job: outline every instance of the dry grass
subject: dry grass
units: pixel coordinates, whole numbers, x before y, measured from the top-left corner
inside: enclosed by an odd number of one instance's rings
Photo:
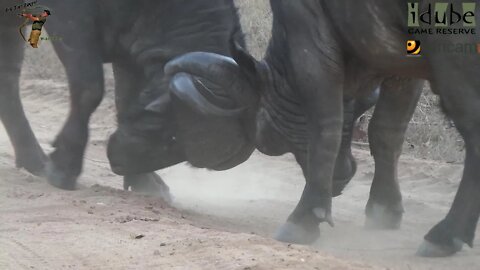
[[[443,161],[451,163],[459,163],[463,161],[465,153],[463,140],[457,131],[451,120],[446,117],[440,108],[439,101],[439,97],[433,94],[427,84],[418,104],[416,110],[408,128],[404,145],[403,152],[407,154],[418,158]],[[364,131],[368,131],[368,124],[374,110],[370,110],[361,118],[363,119],[359,124],[360,129]],[[367,137],[363,142],[369,141]]]
[[[409,125],[409,128],[406,135],[406,141],[405,145],[408,146],[407,152],[417,157],[437,160],[441,160],[454,163],[462,162],[464,158],[464,145],[463,140],[457,131],[452,121],[446,117],[440,109],[439,101],[439,97],[433,94],[430,89],[426,89],[420,100],[413,118]]]
[[[268,0],[235,0],[236,4],[240,10],[242,27],[245,33],[247,41],[249,52],[258,59],[262,58],[267,47],[271,35],[272,13],[271,15],[270,5]]]
[[[438,104],[438,98],[429,91],[426,90],[420,101],[415,114],[407,132],[404,152],[420,158],[439,160],[450,162],[458,162],[463,160],[463,142],[453,126],[443,115],[440,110]],[[271,32],[271,25],[272,15],[270,9],[268,0],[235,0],[240,12],[243,29],[246,35],[248,47],[249,51],[258,59],[262,57],[267,47]],[[62,66],[55,54],[50,43],[45,41],[38,50],[27,50],[24,71],[29,76],[57,80],[64,80],[65,77]],[[367,125],[370,114],[366,113]],[[363,128],[365,129],[366,124],[362,124]]]

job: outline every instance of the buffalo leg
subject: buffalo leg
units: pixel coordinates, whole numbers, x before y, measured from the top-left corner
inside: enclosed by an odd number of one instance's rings
[[[0,35],[2,39],[0,46],[0,118],[4,125],[14,148],[16,159],[16,167],[23,168],[35,175],[43,175],[44,171],[44,164],[46,160],[46,156],[37,141],[26,117],[23,109],[19,94],[19,80],[24,54],[24,46],[23,42],[19,36],[17,29],[12,23],[14,20],[8,17],[4,17],[9,21],[4,22],[0,28]]]
[[[357,165],[351,150],[352,139],[354,126],[359,117],[372,107],[374,106],[378,99],[379,93],[379,89],[375,89],[371,94],[350,100],[344,100],[344,119],[342,133],[342,140],[338,156],[336,161],[333,180],[333,196],[339,196],[356,173]]]
[[[136,175],[130,175],[124,176],[124,190],[129,190],[130,187],[132,191],[143,194],[155,196],[162,198],[165,202],[171,203],[173,200],[168,187],[159,175],[154,172]]]
[[[116,105],[118,122],[121,123],[128,115],[130,105],[138,99],[134,94],[138,93],[138,89],[145,86],[137,83],[144,81],[143,74],[136,69],[133,64],[119,63],[114,63],[113,65],[115,80],[115,87]],[[131,189],[132,191],[151,195],[159,196],[167,202],[172,202],[172,197],[170,194],[168,185],[165,184],[161,177],[154,172],[141,174],[131,175],[124,176],[124,189],[127,190]]]
[[[322,14],[312,14],[309,4],[299,5],[294,1],[284,1],[285,8],[289,10],[288,14],[283,14],[287,19],[296,22],[285,26],[285,36],[287,37],[285,47],[289,50],[285,55],[289,56],[288,62],[293,66],[289,71],[294,78],[291,86],[305,103],[305,109],[309,131],[308,138],[308,147],[306,153],[296,153],[297,159],[305,172],[306,184],[299,203],[288,219],[286,224],[280,228],[276,236],[279,241],[307,244],[314,242],[319,236],[319,223],[326,222],[333,226],[331,209],[332,203],[332,181],[336,158],[340,147],[343,118],[343,106],[344,62],[339,45],[335,43],[332,31],[333,27],[324,21],[318,25],[310,23],[319,19],[315,16],[327,16]],[[312,32],[317,34],[312,36]]]
[[[402,198],[397,177],[397,171],[398,161],[401,153],[404,140],[404,136],[421,94],[424,82],[422,80],[404,79],[395,77],[387,79],[382,83],[380,97],[375,109],[372,120],[369,125],[369,140],[371,151],[375,161],[375,172],[370,192],[370,196],[366,208],[366,223],[367,227],[387,229],[395,229],[400,226],[403,213]]]
[[[354,106],[354,112],[353,114],[355,121],[359,118],[367,111],[370,109],[378,102],[380,94],[380,88],[377,87],[376,89],[369,94],[355,99]]]
[[[53,144],[55,151],[50,154],[50,160],[47,167],[47,176],[50,183],[55,186],[64,189],[71,190],[75,188],[77,178],[81,172],[83,164],[83,158],[89,134],[88,127],[90,117],[99,104],[102,98],[104,89],[102,64],[94,58],[90,58],[86,53],[83,58],[71,55],[65,56],[62,60],[67,67],[66,69],[69,80],[71,100],[71,106],[70,113],[65,124]]]
[[[434,92],[440,94],[442,107],[450,118],[451,117],[465,142],[466,150],[466,156],[463,174],[456,196],[450,210],[444,219],[432,228],[425,237],[425,241],[418,251],[418,255],[435,257],[451,255],[460,250],[464,242],[472,247],[480,211],[480,110],[478,106],[480,102],[480,78],[477,73],[480,68],[480,59],[469,55],[438,55],[432,57],[432,65],[434,69],[434,78],[431,82]]]
[[[102,100],[104,89],[104,82],[101,49],[98,43],[98,35],[95,20],[87,20],[79,10],[96,10],[94,1],[78,1],[73,3],[62,1],[51,1],[52,5],[63,12],[50,17],[47,25],[50,35],[60,36],[64,37],[61,42],[54,43],[54,48],[64,66],[68,78],[70,93],[70,111],[66,122],[53,144],[55,148],[54,152],[50,154],[50,160],[47,166],[47,176],[50,183],[59,188],[71,190],[75,188],[77,178],[81,172],[83,164],[83,158],[89,134],[88,127],[90,117]],[[82,21],[82,27],[73,32],[70,25],[65,22]]]
[[[356,162],[352,154],[351,149],[351,144],[353,133],[354,124],[356,120],[354,116],[355,100],[351,100],[347,101],[344,101],[344,119],[342,131],[342,139],[340,149],[336,160],[333,179],[332,193],[333,197],[341,195],[343,190],[353,177],[355,175],[357,167]]]

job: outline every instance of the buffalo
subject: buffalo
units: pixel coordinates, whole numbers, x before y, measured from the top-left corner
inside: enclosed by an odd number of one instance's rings
[[[45,26],[51,36],[62,37],[52,45],[64,66],[68,79],[71,98],[70,112],[66,122],[53,144],[55,149],[47,159],[37,142],[24,115],[18,93],[19,89],[18,82],[23,57],[24,45],[18,33],[19,20],[11,13],[2,17],[0,53],[2,57],[0,76],[3,83],[0,94],[0,115],[14,145],[18,165],[36,174],[45,174],[52,185],[64,189],[74,189],[83,164],[83,157],[88,138],[88,125],[90,117],[103,98],[104,88],[102,63],[112,63],[115,77],[115,89],[118,129],[110,138],[108,146],[108,155],[114,172],[124,176],[124,188],[163,194],[168,188],[159,176],[150,172],[188,160],[195,166],[216,169],[227,169],[240,163],[249,157],[254,149],[253,141],[245,131],[252,128],[243,126],[253,121],[238,117],[233,120],[223,117],[202,118],[182,103],[176,106],[169,93],[169,82],[166,78],[163,70],[165,63],[177,56],[193,51],[206,51],[229,56],[229,40],[232,33],[240,44],[244,43],[238,15],[233,0],[208,0],[194,1],[178,0],[156,1],[151,0],[101,1],[88,0],[80,1],[46,0],[41,3],[53,12]],[[241,102],[241,97],[233,104],[226,105],[233,106]],[[207,136],[213,141],[197,139]],[[222,128],[223,133],[211,133]],[[254,110],[249,117],[254,118]]]
[[[236,9],[232,0],[212,1],[122,1],[104,1],[100,4],[91,0],[78,3],[50,0],[46,0],[41,3],[53,11],[45,26],[50,35],[62,38],[53,43],[56,52],[65,67],[71,92],[71,109],[68,119],[53,145],[56,149],[47,159],[37,142],[25,118],[18,94],[18,81],[23,57],[24,47],[19,35],[14,14],[2,17],[2,29],[6,38],[0,49],[6,60],[0,76],[6,79],[1,94],[0,114],[14,145],[18,165],[37,175],[43,175],[45,162],[47,178],[52,185],[65,189],[74,189],[77,177],[81,173],[84,152],[88,138],[88,124],[90,116],[101,101],[104,92],[102,63],[111,62],[114,68],[116,105],[118,118],[118,128],[109,140],[108,155],[113,171],[124,176],[124,188],[163,195],[168,199],[168,188],[159,176],[152,172],[187,160],[196,167],[223,170],[230,168],[246,160],[254,149],[254,121],[257,105],[249,101],[258,99],[256,94],[243,93],[230,100],[225,96],[224,106],[231,107],[242,105],[242,109],[223,110],[220,117],[205,117],[196,113],[188,104],[170,95],[169,82],[163,71],[164,64],[179,55],[193,51],[204,51],[231,56],[229,41],[232,35],[238,44],[245,45]],[[356,106],[359,112],[372,105],[372,101],[360,99]],[[72,27],[81,27],[81,33],[70,31]],[[79,14],[90,14],[91,20]],[[349,179],[354,174],[350,174],[340,179]],[[177,80],[181,84],[189,80]],[[222,133],[214,132],[220,129]]]
[[[278,155],[288,152],[293,153],[302,169],[306,180],[305,189],[297,206],[277,235],[277,239],[288,242],[307,244],[319,238],[319,223],[326,222],[333,225],[331,208],[333,195],[338,194],[347,181],[336,184],[335,175],[339,173],[348,179],[354,168],[347,139],[341,144],[342,126],[349,125],[354,110],[347,100],[370,95],[380,85],[381,91],[369,131],[371,152],[375,160],[375,173],[366,210],[368,226],[394,229],[399,227],[403,212],[402,199],[397,178],[397,165],[406,129],[415,107],[425,80],[430,81],[433,91],[441,97],[441,105],[447,115],[452,118],[466,145],[466,156],[463,176],[455,199],[447,216],[428,232],[418,252],[421,256],[447,256],[458,252],[465,243],[472,247],[476,227],[480,212],[480,146],[480,119],[478,106],[480,102],[480,77],[476,74],[480,68],[480,56],[437,49],[438,44],[450,45],[454,43],[475,44],[480,40],[477,34],[448,35],[448,31],[463,26],[447,24],[441,34],[409,33],[407,22],[411,7],[403,0],[386,1],[374,0],[359,1],[339,0],[333,1],[311,0],[294,1],[288,0],[270,0],[273,13],[272,37],[264,59],[258,62],[235,42],[231,41],[233,60],[210,53],[200,52],[187,54],[168,63],[165,70],[172,79],[172,94],[199,112],[215,116],[225,109],[225,96],[235,100],[235,96],[259,96],[259,100],[251,100],[250,104],[259,104],[255,128],[257,148],[268,155]],[[422,57],[408,57],[405,46],[408,40],[417,40],[422,42]],[[472,22],[472,4],[466,5],[454,0],[447,11],[465,9],[468,24]],[[420,11],[428,10],[433,1],[419,1],[417,6]],[[429,28],[428,22],[422,22],[418,26]],[[238,105],[237,110],[248,109]],[[208,83],[194,84],[200,80]]]

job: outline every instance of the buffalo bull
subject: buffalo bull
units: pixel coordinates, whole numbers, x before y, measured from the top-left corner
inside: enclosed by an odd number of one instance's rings
[[[65,68],[69,83],[71,98],[70,112],[67,120],[53,145],[56,149],[50,154],[46,169],[46,174],[50,183],[64,189],[74,189],[77,177],[81,172],[84,153],[88,138],[88,125],[90,117],[102,99],[104,91],[103,63],[112,62],[114,71],[116,104],[118,116],[118,130],[111,136],[108,147],[108,153],[113,171],[124,176],[124,187],[142,191],[161,192],[166,188],[159,176],[149,172],[188,160],[196,166],[217,169],[225,169],[242,162],[253,152],[253,134],[247,134],[244,124],[253,122],[233,110],[228,115],[237,117],[233,120],[222,117],[212,118],[205,121],[183,104],[176,106],[169,93],[169,81],[165,78],[163,70],[165,63],[177,56],[193,51],[206,51],[229,56],[229,37],[235,32],[237,42],[244,43],[238,16],[233,0],[201,0],[197,1],[177,0],[156,1],[150,0],[100,1],[88,0],[80,1],[44,0],[41,4],[53,11],[45,26],[50,35],[62,37],[60,41],[52,42],[54,48]],[[19,21],[13,13],[2,17],[2,41],[0,45],[2,87],[0,94],[0,114],[14,145],[17,156],[17,164],[33,172],[43,172],[45,158],[23,114],[18,94],[18,81],[23,55],[24,44],[17,32]],[[241,95],[234,102],[225,98],[225,107],[241,105]],[[215,144],[211,146],[206,141],[196,139],[206,136],[214,140]],[[210,131],[224,128],[225,132],[221,134]],[[248,94],[242,97],[248,100]]]
[[[348,169],[351,164],[348,151],[342,153],[348,146],[341,146],[342,123],[348,125],[351,106],[343,106],[343,100],[367,94],[380,85],[382,89],[373,119],[369,128],[371,151],[375,160],[375,172],[366,211],[368,225],[386,228],[398,228],[403,212],[402,199],[397,178],[397,165],[406,128],[417,102],[424,79],[429,80],[435,93],[440,94],[442,107],[448,116],[452,118],[466,143],[466,156],[464,173],[456,196],[448,215],[428,232],[418,254],[424,256],[446,256],[459,251],[464,243],[472,246],[476,227],[480,212],[480,118],[479,114],[480,94],[480,56],[435,49],[438,44],[450,45],[454,43],[477,44],[480,36],[466,34],[460,35],[420,34],[412,36],[408,34],[407,23],[408,9],[406,1],[388,1],[374,0],[358,1],[340,0],[334,1],[312,0],[293,1],[287,0],[271,0],[274,20],[271,40],[264,61],[257,62],[237,45],[233,46],[232,53],[237,64],[236,69],[233,60],[206,53],[193,53],[180,57],[167,65],[166,72],[173,76],[173,85],[191,75],[194,82],[199,77],[211,83],[206,87],[184,83],[176,96],[198,110],[212,114],[221,107],[225,95],[233,97],[242,93],[258,93],[261,97],[256,122],[257,147],[267,154],[276,155],[292,151],[303,170],[306,180],[305,188],[299,203],[277,235],[280,240],[299,243],[310,243],[319,237],[319,222],[333,223],[331,212],[332,196],[336,193],[334,184],[335,164]],[[423,57],[406,57],[406,40],[422,40]],[[451,1],[448,11],[454,10],[458,13],[466,6],[460,1]],[[433,1],[420,1],[419,11],[425,11]],[[221,78],[230,78],[237,74],[235,81],[226,81]],[[446,30],[462,26],[447,25]],[[213,84],[215,91],[206,91]],[[347,111],[343,122],[342,111]],[[421,21],[420,26],[430,27]],[[473,11],[467,19],[471,22]]]
[[[65,67],[71,92],[71,109],[67,121],[54,143],[55,151],[51,153],[47,168],[48,180],[55,186],[66,189],[73,189],[82,167],[82,158],[88,138],[88,124],[90,116],[100,102],[104,93],[102,63],[111,62],[114,68],[116,105],[118,114],[118,128],[109,141],[108,153],[113,171],[124,176],[124,188],[167,195],[168,188],[156,174],[150,172],[187,160],[194,166],[221,170],[230,168],[245,160],[253,149],[254,136],[252,127],[256,106],[257,94],[241,93],[233,99],[225,97],[222,102],[227,109],[216,111],[221,117],[203,117],[170,95],[168,84],[163,72],[164,64],[175,57],[187,52],[201,50],[230,56],[229,40],[233,32],[236,41],[243,45],[243,38],[237,13],[232,0],[202,1],[121,1],[96,1],[88,0],[77,3],[70,1],[44,0],[43,4],[54,12],[45,26],[50,35],[62,37],[61,41],[52,42],[57,54]],[[0,75],[4,82],[0,98],[0,114],[14,145],[17,156],[17,164],[36,174],[43,174],[45,158],[24,116],[18,93],[18,82],[23,56],[24,45],[18,34],[17,24],[19,20],[11,12],[2,18],[1,30],[5,39],[0,45],[2,71]],[[188,83],[188,79],[184,77],[178,84]],[[223,133],[213,132],[220,129]],[[78,28],[82,31],[71,31]]]

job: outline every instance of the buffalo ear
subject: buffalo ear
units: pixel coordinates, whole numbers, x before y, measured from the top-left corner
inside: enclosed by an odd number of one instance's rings
[[[239,66],[242,72],[247,78],[251,83],[255,84],[258,80],[258,70],[259,62],[252,56],[236,41],[232,38],[230,41],[230,49],[232,57]]]

